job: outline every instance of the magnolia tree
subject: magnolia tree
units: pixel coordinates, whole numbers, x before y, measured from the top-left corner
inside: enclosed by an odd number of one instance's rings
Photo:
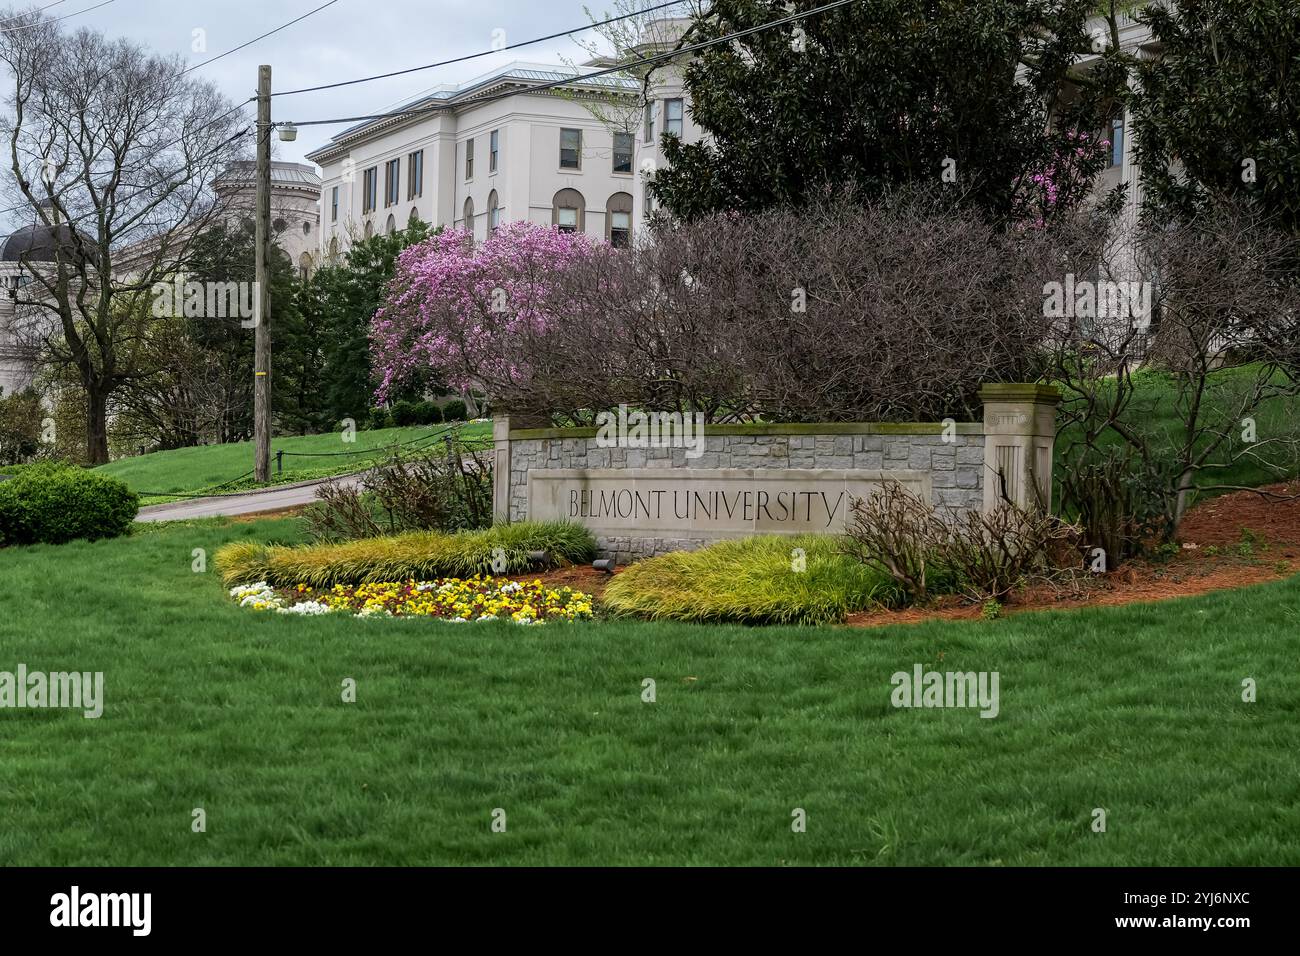
[[[591,306],[602,299],[601,263],[610,261],[613,250],[579,235],[521,222],[497,228],[484,243],[476,246],[469,232],[449,230],[407,249],[400,255],[388,299],[375,316],[371,331],[372,354],[379,383],[377,397],[381,401],[418,374],[431,372],[455,389],[483,391],[498,407],[523,416],[551,411],[557,398],[543,383],[555,381],[566,350],[556,345],[570,336],[580,320],[592,320]]]

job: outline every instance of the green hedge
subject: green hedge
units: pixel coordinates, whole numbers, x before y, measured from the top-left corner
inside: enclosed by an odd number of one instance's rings
[[[838,539],[830,536],[809,535],[794,537],[763,536],[722,542],[691,552],[674,552],[631,565],[611,580],[602,597],[603,606],[615,614],[676,621],[812,625],[842,622],[848,613],[882,605],[895,606],[901,598],[897,588],[885,575],[840,553]]]
[[[119,480],[78,468],[55,464],[42,464],[22,468],[13,478],[0,481],[0,543],[7,545],[43,543],[57,544],[78,539],[94,540],[120,536],[128,531],[139,507],[139,497]]]
[[[595,552],[595,541],[585,527],[563,522],[524,522],[476,531],[454,533],[422,532],[338,543],[291,547],[240,541],[220,549],[214,558],[227,587],[263,581],[278,587],[306,584],[313,587],[468,576],[494,573],[494,558],[504,555],[504,574],[517,574],[537,568],[529,552],[546,551],[554,564],[590,562]]]

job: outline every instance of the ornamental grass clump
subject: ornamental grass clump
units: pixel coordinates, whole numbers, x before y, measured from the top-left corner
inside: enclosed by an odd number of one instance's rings
[[[850,612],[897,604],[899,590],[885,574],[840,553],[841,543],[836,537],[809,535],[793,537],[762,536],[717,543],[694,552],[674,552],[633,564],[616,576],[605,590],[601,602],[610,613],[656,619],[687,621],[814,625],[842,622]]]
[[[564,522],[523,522],[476,531],[455,533],[421,532],[336,543],[292,547],[243,542],[228,545],[216,553],[217,566],[227,587],[262,581],[278,588],[302,584],[315,588],[411,580],[428,580],[489,574],[515,574],[535,569],[539,565],[532,553],[545,552],[547,562],[557,565],[589,562],[595,554],[595,542],[587,528]]]

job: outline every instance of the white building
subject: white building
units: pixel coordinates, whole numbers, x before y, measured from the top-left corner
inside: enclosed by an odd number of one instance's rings
[[[332,260],[358,238],[397,230],[416,217],[433,225],[468,229],[481,241],[499,224],[521,220],[582,233],[620,245],[630,242],[634,202],[637,137],[631,127],[641,101],[634,82],[610,76],[583,79],[555,66],[515,63],[461,85],[444,87],[399,108],[419,112],[363,122],[342,132],[307,157],[323,168],[321,253]],[[621,130],[598,113],[612,111],[630,118]],[[537,89],[552,82],[557,88]]]
[[[300,277],[306,278],[319,262],[321,178],[314,167],[300,163],[273,161],[271,165],[271,224],[274,241],[286,252],[297,267]],[[242,161],[233,164],[214,180],[213,188],[228,210],[226,219],[252,218],[256,211],[256,162]]]

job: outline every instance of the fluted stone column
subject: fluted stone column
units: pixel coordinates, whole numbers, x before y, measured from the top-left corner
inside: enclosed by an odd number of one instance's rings
[[[980,392],[984,410],[985,455],[983,490],[983,508],[987,513],[1005,499],[1023,508],[1051,508],[1053,455],[1056,430],[1056,411],[1061,399],[1060,392],[1052,385],[1007,383],[985,385]]]
[[[510,416],[498,416],[493,418],[494,462],[493,480],[494,524],[507,524],[510,520],[510,490],[511,468],[510,441],[509,434],[511,426]]]

